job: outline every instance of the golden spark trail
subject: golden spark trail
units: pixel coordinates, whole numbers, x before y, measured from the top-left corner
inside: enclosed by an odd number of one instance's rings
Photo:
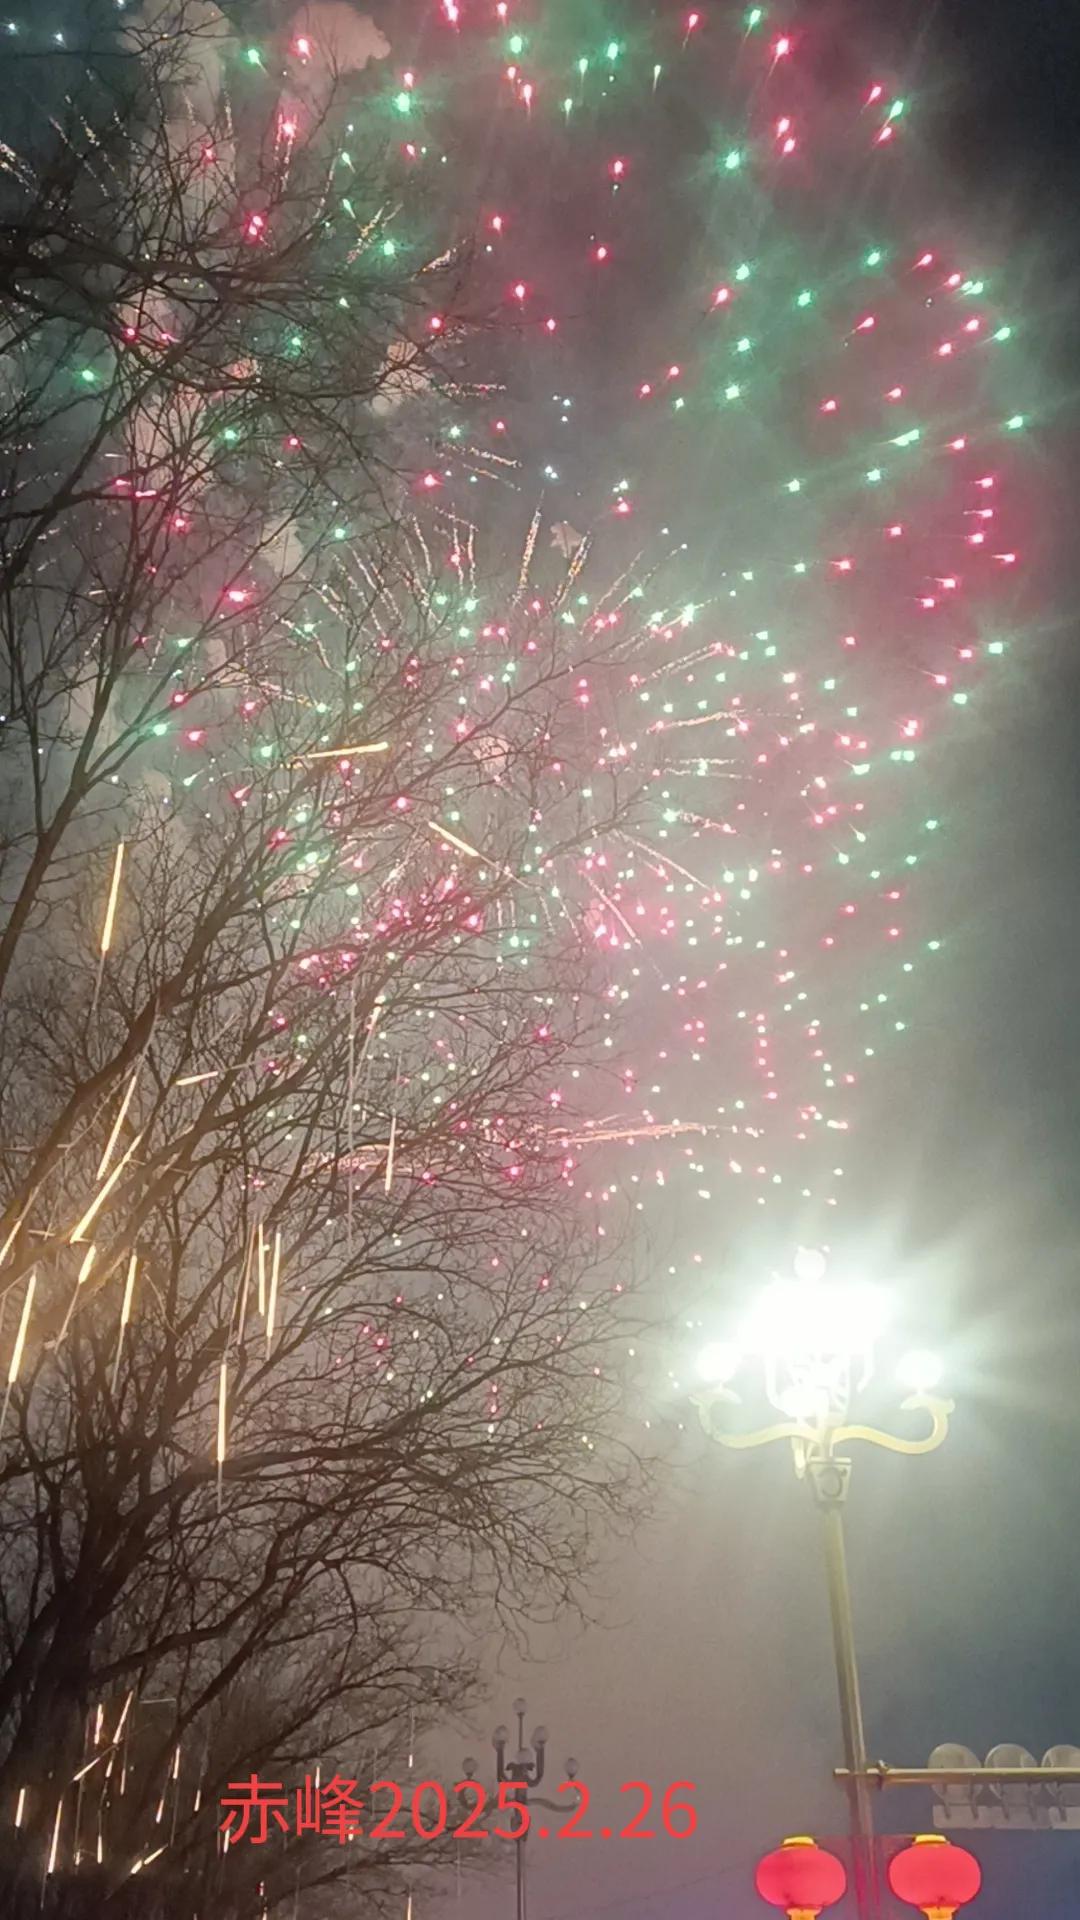
[[[2,1413],[0,1413],[0,1433],[6,1423],[7,1412],[12,1388],[19,1376],[36,1283],[36,1267],[30,1271],[15,1343],[9,1368]]]
[[[279,1281],[281,1250],[281,1230],[275,1230],[266,1320],[267,1355],[270,1355],[274,1335]]]
[[[138,1064],[130,1078],[95,1176],[98,1180],[103,1177],[111,1159],[113,1151],[134,1092],[139,1070]]]
[[[345,759],[383,753],[390,750],[391,743],[387,741],[347,745],[331,749],[319,750],[300,755],[289,764],[293,766],[299,766],[311,761],[318,761],[336,759]]]
[[[133,1139],[122,1157],[107,1178],[82,1218],[68,1235],[69,1244],[74,1244],[84,1238],[86,1230],[92,1222],[110,1194],[142,1140],[143,1134],[141,1130]]]
[[[470,858],[479,859],[483,857],[480,851],[458,837],[435,820],[430,820],[427,824],[431,831],[437,833],[440,837]]]
[[[112,940],[125,847],[125,843],[121,841],[117,846],[110,889],[100,944],[100,951],[103,958],[109,952]]]
[[[111,1393],[115,1396],[124,1332],[129,1321],[137,1266],[137,1255],[133,1252],[130,1256],[126,1278],[111,1383]]]
[[[227,1436],[227,1358],[223,1357],[220,1365],[218,1403],[217,1436],[217,1496],[219,1512],[221,1508],[223,1467],[226,1458]]]

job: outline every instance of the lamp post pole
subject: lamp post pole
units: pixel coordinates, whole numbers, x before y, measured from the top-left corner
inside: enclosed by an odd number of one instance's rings
[[[880,1920],[881,1890],[843,1524],[852,1461],[839,1450],[854,1439],[909,1456],[934,1451],[945,1438],[954,1403],[931,1395],[938,1374],[931,1355],[911,1354],[901,1365],[901,1378],[914,1389],[901,1403],[901,1411],[925,1413],[931,1426],[924,1438],[908,1439],[850,1420],[851,1402],[873,1373],[873,1348],[883,1315],[883,1298],[873,1290],[826,1286],[824,1256],[800,1249],[794,1282],[779,1282],[769,1290],[745,1337],[736,1344],[711,1348],[702,1357],[706,1385],[692,1395],[706,1433],[724,1447],[743,1451],[783,1440],[790,1442],[797,1477],[807,1479],[823,1525],[824,1553],[845,1765],[842,1779],[848,1796],[854,1888],[858,1920]],[[718,1407],[740,1404],[729,1383],[747,1355],[763,1361],[766,1398],[784,1419],[752,1432],[733,1431],[716,1417]]]
[[[828,1594],[845,1764],[851,1775],[848,1793],[856,1905],[859,1915],[874,1920],[880,1910],[880,1890],[871,1793],[867,1773],[867,1757],[843,1525],[843,1511],[850,1475],[850,1461],[825,1458],[807,1462],[814,1502],[822,1516]]]
[[[565,1812],[567,1808],[534,1792],[544,1778],[548,1734],[544,1725],[533,1729],[531,1745],[525,1743],[524,1720],[527,1709],[525,1699],[518,1697],[511,1706],[517,1723],[517,1746],[513,1754],[508,1756],[509,1728],[501,1724],[494,1729],[492,1741],[496,1764],[496,1776],[499,1783],[509,1782],[520,1790],[514,1803],[522,1808],[524,1815],[520,1832],[512,1842],[515,1856],[515,1920],[527,1920],[526,1846],[530,1825],[530,1808],[534,1803],[555,1812]],[[573,1781],[577,1771],[577,1761],[569,1758],[565,1764],[567,1779]],[[470,1756],[464,1763],[466,1778],[472,1778],[476,1764]]]

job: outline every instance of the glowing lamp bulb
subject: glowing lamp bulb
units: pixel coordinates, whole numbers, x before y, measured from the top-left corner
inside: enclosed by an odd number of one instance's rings
[[[944,1371],[943,1364],[939,1356],[929,1350],[913,1350],[902,1357],[897,1366],[896,1375],[899,1384],[912,1392],[929,1393],[940,1384]]]
[[[738,1348],[729,1343],[709,1343],[698,1355],[695,1364],[698,1375],[707,1384],[724,1385],[734,1377],[741,1363],[741,1355]]]

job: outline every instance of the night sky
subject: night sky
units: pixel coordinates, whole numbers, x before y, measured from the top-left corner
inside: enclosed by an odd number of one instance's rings
[[[1080,943],[1080,695],[1072,527],[1080,353],[1080,13],[1049,0],[898,0],[884,9],[898,54],[918,47],[936,140],[950,160],[944,191],[972,229],[1010,257],[1062,405],[1047,440],[1047,614],[1038,649],[1006,725],[999,710],[980,743],[978,794],[956,794],[966,850],[958,896],[951,893],[952,964],[947,1004],[894,1063],[863,1120],[853,1176],[864,1202],[859,1229],[871,1260],[897,1269],[948,1347],[958,1412],[947,1448],[925,1461],[861,1454],[857,1464],[847,1532],[870,1749],[895,1764],[924,1765],[935,1743],[960,1740],[980,1754],[1009,1739],[1040,1755],[1054,1742],[1080,1742],[1080,1672],[1076,1652],[1080,1179],[1078,970]],[[613,1568],[589,1629],[555,1635],[535,1668],[507,1654],[489,1719],[505,1718],[519,1690],[552,1732],[551,1761],[573,1752],[605,1818],[616,1817],[619,1782],[694,1779],[702,1820],[692,1841],[537,1842],[531,1847],[530,1920],[743,1920],[763,1911],[750,1886],[755,1858],[788,1832],[840,1833],[844,1802],[828,1778],[840,1746],[816,1518],[781,1454],[731,1458],[691,1441],[665,1515]],[[1080,1835],[978,1836],[986,1883],[976,1910],[988,1920],[1057,1920],[1080,1910]],[[879,1832],[908,1833],[930,1824],[927,1796],[895,1793],[878,1803]],[[512,1913],[512,1880],[462,1892],[472,1920]]]

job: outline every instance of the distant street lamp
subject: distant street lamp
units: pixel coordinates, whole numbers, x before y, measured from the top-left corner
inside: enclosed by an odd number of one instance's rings
[[[890,1297],[882,1288],[828,1282],[824,1254],[800,1248],[794,1263],[794,1278],[767,1285],[734,1341],[705,1347],[697,1361],[702,1384],[691,1396],[706,1432],[723,1447],[742,1450],[788,1440],[798,1478],[806,1478],[823,1521],[827,1579],[849,1800],[856,1903],[861,1920],[879,1920],[880,1894],[872,1808],[843,1529],[851,1461],[842,1450],[854,1440],[904,1454],[930,1453],[944,1441],[954,1403],[933,1395],[942,1371],[938,1360],[926,1351],[907,1354],[896,1370],[900,1384],[909,1390],[899,1410],[927,1415],[930,1430],[920,1439],[907,1439],[849,1420],[853,1402],[873,1376],[875,1349],[889,1321]],[[719,1409],[742,1404],[730,1384],[748,1360],[761,1364],[766,1399],[783,1419],[751,1432],[730,1431],[718,1418]]]
[[[525,1848],[531,1823],[530,1810],[535,1804],[557,1813],[566,1813],[566,1806],[538,1795],[535,1790],[544,1778],[548,1732],[542,1724],[533,1730],[531,1745],[526,1743],[524,1731],[526,1703],[522,1697],[513,1701],[512,1710],[517,1722],[517,1747],[508,1757],[509,1729],[501,1724],[494,1729],[491,1739],[496,1761],[496,1773],[500,1788],[505,1784],[511,1787],[513,1796],[509,1803],[510,1812],[516,1806],[523,1809],[520,1831],[512,1840],[515,1852],[515,1920],[526,1920],[527,1893]],[[565,1762],[566,1779],[571,1782],[575,1779],[578,1762],[572,1758]],[[476,1761],[470,1756],[464,1762],[465,1777],[472,1780],[476,1767]],[[500,1804],[507,1805],[500,1792]]]

